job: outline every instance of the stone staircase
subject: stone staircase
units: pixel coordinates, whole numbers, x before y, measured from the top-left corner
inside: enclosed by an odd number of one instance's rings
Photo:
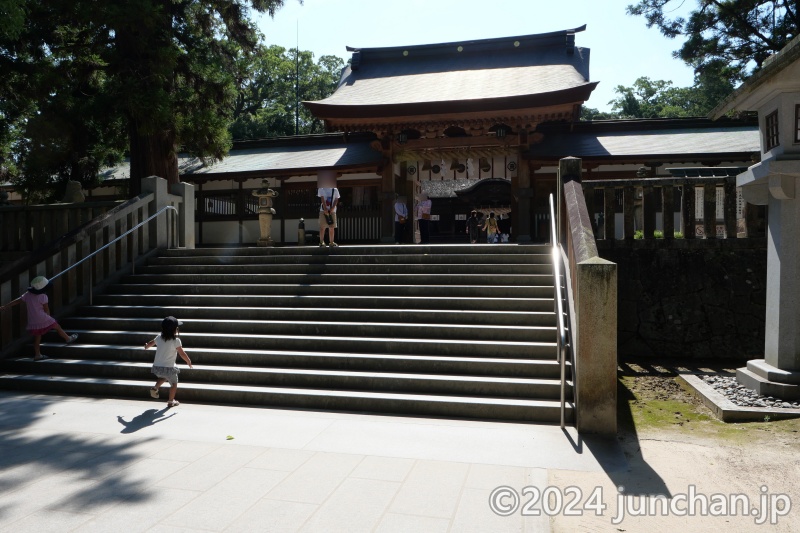
[[[185,322],[180,334],[195,369],[182,368],[178,399],[187,403],[249,404],[269,407],[555,423],[560,421],[553,278],[549,247],[508,245],[360,246],[167,250],[114,285],[75,315],[60,321],[66,331],[80,334],[78,342],[65,347],[56,336],[43,338],[42,352],[53,359],[33,363],[31,345],[23,357],[3,360],[0,389],[146,399],[154,378],[149,372],[155,350],[144,351],[143,344],[158,334],[162,317],[172,314]],[[567,420],[573,419],[573,408],[568,403]]]

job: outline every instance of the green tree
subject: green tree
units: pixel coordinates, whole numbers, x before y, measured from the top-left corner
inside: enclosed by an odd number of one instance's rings
[[[612,101],[612,112],[619,118],[674,118],[707,116],[717,103],[733,90],[733,84],[725,77],[712,68],[695,76],[695,85],[691,87],[674,87],[671,81],[653,80],[647,77],[639,77],[631,87],[617,86],[614,92],[619,96]]]
[[[22,25],[0,24],[0,114],[0,151],[6,138],[19,135],[10,145],[12,156],[0,166],[52,176],[86,179],[92,167],[117,157],[122,146],[126,147],[131,161],[131,194],[138,194],[143,176],[159,175],[174,183],[178,181],[177,152],[180,148],[200,157],[219,160],[231,146],[228,128],[236,95],[236,60],[254,51],[259,36],[249,16],[251,9],[273,15],[284,0],[63,0],[56,2],[24,2]],[[0,7],[23,5],[9,0],[0,0]]]
[[[287,50],[281,46],[260,47],[252,57],[243,61],[241,67],[243,72],[233,114],[234,121],[230,129],[234,139],[250,139],[303,134],[322,133],[324,125],[303,106],[298,104],[305,100],[317,100],[327,97],[335,90],[345,61],[337,56],[322,56],[316,64],[313,60],[313,54],[307,51],[301,52],[298,58],[296,49]]]
[[[686,37],[685,43],[673,55],[695,69],[696,76],[711,72],[715,76],[725,76],[729,82],[735,83],[747,77],[754,68],[758,69],[769,56],[783,48],[792,37],[797,35],[800,24],[797,8],[797,0],[697,0],[697,8],[689,13],[688,17],[677,16],[671,19],[670,14],[683,5],[685,0],[640,0],[637,4],[627,6],[627,14],[645,17],[648,27],[656,27],[668,38]]]
[[[582,106],[579,120],[582,121],[605,120],[611,120],[621,118],[618,113],[610,112],[602,112],[595,108],[588,107]]]

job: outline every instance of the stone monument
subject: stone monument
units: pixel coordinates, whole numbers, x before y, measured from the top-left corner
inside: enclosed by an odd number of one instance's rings
[[[269,187],[268,180],[264,177],[261,188],[254,190],[252,194],[258,198],[258,212],[260,231],[260,237],[257,244],[259,246],[274,246],[275,243],[271,237],[271,227],[273,216],[277,213],[273,207],[273,198],[278,197],[278,192]]]

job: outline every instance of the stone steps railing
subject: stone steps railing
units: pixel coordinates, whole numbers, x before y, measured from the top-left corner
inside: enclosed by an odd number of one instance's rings
[[[92,292],[95,288],[112,282],[133,269],[136,262],[157,250],[168,246],[194,248],[194,189],[192,185],[181,183],[173,187],[174,194],[168,194],[166,179],[150,177],[142,181],[142,194],[114,207],[95,219],[67,233],[6,266],[0,272],[0,302],[7,304],[25,292],[34,277],[41,275],[54,279],[48,294],[50,313],[55,317],[67,313],[90,300]],[[24,306],[14,306],[0,311],[0,344],[3,356],[14,351],[27,337]],[[77,264],[167,206],[173,206],[178,212],[177,216],[162,215],[73,268]]]

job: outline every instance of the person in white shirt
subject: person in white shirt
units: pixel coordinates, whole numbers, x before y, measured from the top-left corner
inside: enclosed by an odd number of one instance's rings
[[[338,188],[322,187],[318,189],[318,196],[320,200],[319,227],[320,225],[320,247],[326,246],[325,241],[325,234],[327,230],[329,236],[328,240],[330,247],[335,247],[339,245],[334,241],[334,234],[337,227],[336,209],[340,196]],[[328,216],[331,217],[331,223],[328,222]]]
[[[398,196],[394,205],[394,224],[395,244],[402,244],[405,240],[406,225],[408,221],[408,209],[405,202],[406,198],[402,196]]]
[[[162,333],[145,344],[143,348],[147,349],[155,345],[156,351],[151,371],[157,378],[155,385],[150,390],[151,398],[158,399],[160,386],[168,381],[170,385],[168,401],[168,407],[174,407],[180,404],[175,398],[177,392],[180,369],[175,365],[178,354],[189,367],[193,368],[191,360],[184,350],[179,335],[179,328],[184,323],[169,315],[162,322]]]

